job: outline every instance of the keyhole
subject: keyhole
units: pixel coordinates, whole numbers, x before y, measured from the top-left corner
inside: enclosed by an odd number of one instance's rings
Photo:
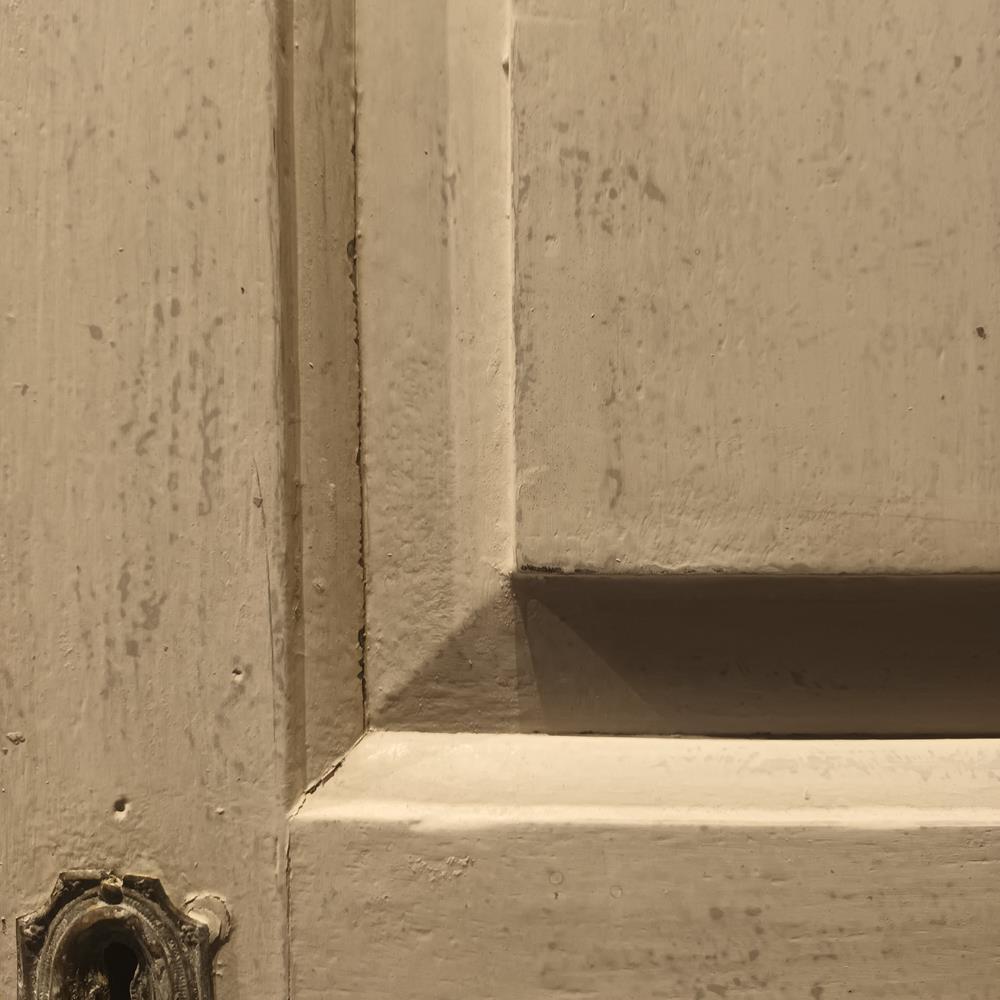
[[[105,947],[103,955],[105,970],[108,982],[109,1000],[131,1000],[131,987],[138,965],[138,958],[135,952],[126,945],[118,942],[112,942]]]

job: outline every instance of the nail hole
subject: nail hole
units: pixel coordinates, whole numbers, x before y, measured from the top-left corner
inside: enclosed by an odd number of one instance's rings
[[[113,808],[116,813],[123,814],[127,811],[128,805],[128,800],[124,797],[120,797],[115,800]]]

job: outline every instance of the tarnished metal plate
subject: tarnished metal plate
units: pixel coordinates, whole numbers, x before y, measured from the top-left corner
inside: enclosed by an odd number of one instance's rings
[[[90,870],[62,873],[46,906],[17,920],[18,973],[18,1000],[168,1000],[212,1000],[212,939],[208,926],[175,908],[157,879],[134,875],[118,876],[106,871]]]

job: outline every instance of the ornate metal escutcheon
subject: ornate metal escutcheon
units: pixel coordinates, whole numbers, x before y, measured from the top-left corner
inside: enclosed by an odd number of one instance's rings
[[[225,936],[219,914],[191,916],[175,907],[156,878],[88,870],[62,873],[46,906],[17,920],[18,974],[18,1000],[212,1000],[212,961],[214,952]]]

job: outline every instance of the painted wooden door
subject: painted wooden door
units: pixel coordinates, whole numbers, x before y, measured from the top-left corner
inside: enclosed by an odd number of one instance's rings
[[[202,892],[225,898],[234,926],[214,965],[218,997],[511,998],[992,997],[997,849],[996,515],[994,157],[998,12],[994,3],[806,5],[580,0],[271,0],[203,6],[111,0],[96,10],[47,0],[0,11],[0,178],[4,225],[0,257],[0,996],[16,996],[15,918],[40,907],[61,870],[90,868],[159,878],[175,903]]]
[[[0,997],[16,996],[15,919],[41,906],[61,871],[94,868],[159,878],[178,907],[193,893],[224,896],[235,927],[215,966],[218,997],[285,996],[287,815],[310,780],[322,773],[361,733],[359,511],[357,452],[357,389],[349,241],[353,238],[352,13],[350,4],[224,3],[59,3],[5,4],[0,12],[0,196],[3,238],[0,242],[0,636]],[[291,89],[296,28],[304,46],[297,91]]]

